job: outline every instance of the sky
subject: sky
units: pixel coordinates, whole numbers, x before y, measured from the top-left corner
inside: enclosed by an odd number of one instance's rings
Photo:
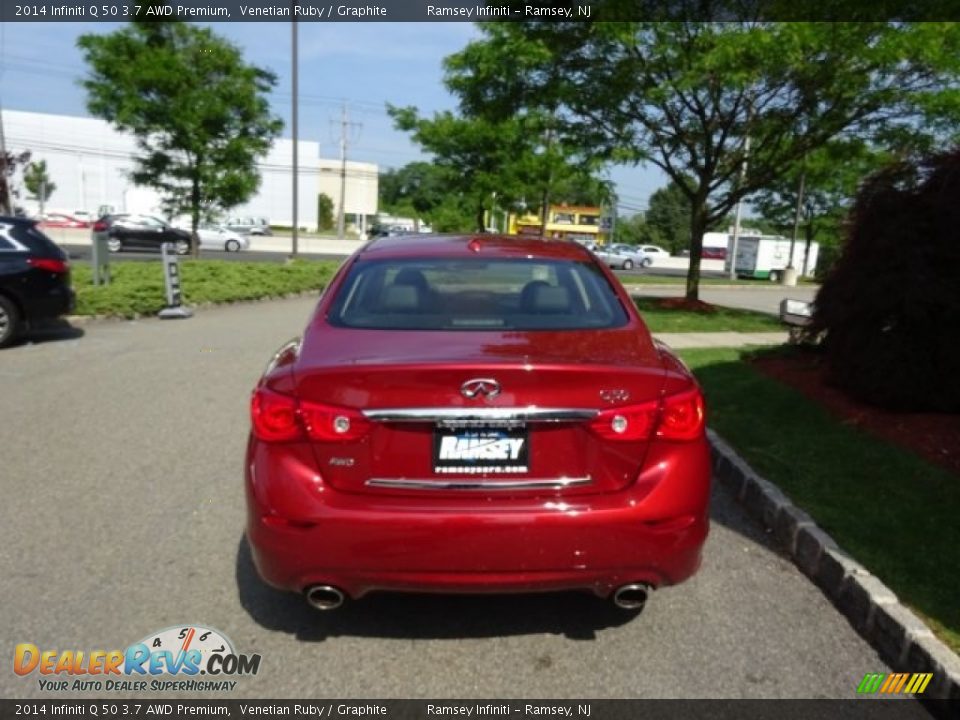
[[[301,139],[319,142],[322,157],[339,157],[340,110],[345,103],[352,124],[348,146],[348,159],[379,164],[383,168],[395,168],[415,160],[428,159],[405,133],[395,130],[385,108],[387,103],[400,106],[414,105],[424,114],[456,109],[456,100],[443,86],[442,60],[481,35],[472,23],[302,23],[298,23],[299,69],[299,132]],[[90,32],[105,33],[122,26],[118,23],[0,23],[0,102],[5,109],[69,115],[87,116],[84,90],[78,85],[85,68],[75,42],[79,35]],[[279,78],[271,98],[273,111],[285,121],[284,137],[290,137],[291,98],[291,24],[287,22],[241,23],[211,23],[210,27],[242,48],[248,62],[272,70]],[[656,168],[618,167],[610,170],[620,201],[619,215],[626,216],[645,208],[650,194],[667,181]]]

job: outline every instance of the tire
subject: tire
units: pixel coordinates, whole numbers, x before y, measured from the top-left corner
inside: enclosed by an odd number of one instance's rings
[[[653,263],[652,259],[648,257],[649,258],[645,258],[642,262],[642,266],[643,268],[647,268],[651,267]]]
[[[180,240],[175,243],[175,252],[179,255],[186,255],[190,253],[190,242],[186,240]]]
[[[769,273],[769,279],[771,283],[777,283],[780,281],[781,273],[774,270]]]
[[[9,299],[0,294],[0,348],[7,347],[16,341],[23,331],[23,322],[20,312],[14,303]]]
[[[623,270],[630,270],[632,269],[634,265],[632,260],[627,259],[623,262],[622,267]]]
[[[229,239],[225,244],[225,251],[230,252],[239,252],[241,248],[240,243],[235,239]]]
[[[110,237],[107,241],[107,248],[109,252],[114,253],[121,251],[123,248],[123,244],[120,239]]]

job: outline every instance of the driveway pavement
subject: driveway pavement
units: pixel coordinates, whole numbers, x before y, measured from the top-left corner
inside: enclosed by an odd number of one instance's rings
[[[188,320],[92,323],[79,334],[49,334],[43,341],[6,350],[0,358],[0,396],[7,411],[1,425],[0,524],[6,531],[0,551],[0,648],[30,641],[43,648],[120,649],[156,630],[183,623],[202,623],[222,630],[241,652],[258,652],[264,657],[260,674],[242,681],[232,697],[740,698],[852,698],[864,674],[888,669],[816,588],[772,548],[767,538],[720,488],[714,489],[713,524],[701,572],[685,585],[656,592],[643,615],[630,620],[594,598],[576,595],[501,597],[372,596],[337,614],[319,615],[296,596],[271,591],[257,580],[243,536],[242,463],[249,393],[272,350],[301,330],[313,304],[312,298],[207,309]],[[8,665],[0,674],[2,697],[41,697],[36,678],[15,677]]]

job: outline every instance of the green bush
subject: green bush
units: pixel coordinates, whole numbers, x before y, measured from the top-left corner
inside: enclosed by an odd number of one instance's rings
[[[904,163],[888,168],[867,181],[857,199],[848,238],[837,262],[820,289],[809,334],[822,337],[831,381],[854,397],[880,406],[903,410],[960,412],[960,177],[960,148],[918,165]]]
[[[211,302],[224,303],[278,296],[323,288],[336,270],[337,263],[299,260],[290,263],[242,262],[214,260],[184,260],[180,262],[181,285],[185,305]],[[86,265],[74,265],[72,280],[77,296],[76,314],[81,315],[104,315],[126,317],[156,313],[165,306],[165,287],[162,267],[159,262],[125,262],[111,264],[111,284],[93,287],[90,268]]]

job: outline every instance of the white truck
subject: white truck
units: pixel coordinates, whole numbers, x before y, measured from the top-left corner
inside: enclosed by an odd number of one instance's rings
[[[779,282],[783,276],[783,270],[789,265],[790,239],[780,236],[750,235],[740,235],[737,244],[735,263],[737,277],[768,279],[774,282]],[[795,244],[793,256],[793,266],[801,276],[812,275],[816,266],[819,248],[817,242],[811,243],[809,253],[805,264],[805,241],[798,239]],[[729,239],[724,270],[729,271],[731,258],[733,254],[733,239],[732,234]]]

